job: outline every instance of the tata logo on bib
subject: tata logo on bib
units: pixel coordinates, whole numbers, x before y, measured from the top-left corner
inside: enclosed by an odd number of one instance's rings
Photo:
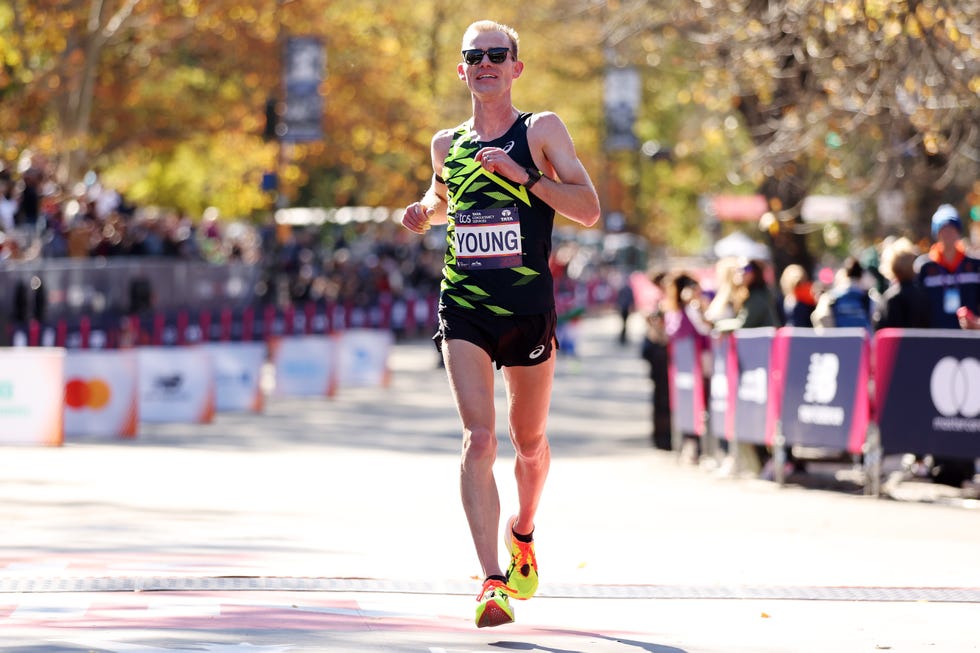
[[[974,358],[966,358],[961,360],[948,356],[939,360],[933,370],[930,379],[930,393],[933,404],[940,416],[933,418],[933,428],[938,431],[980,432],[980,361]]]

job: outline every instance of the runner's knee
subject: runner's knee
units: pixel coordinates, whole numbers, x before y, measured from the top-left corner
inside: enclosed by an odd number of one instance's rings
[[[527,460],[537,460],[546,459],[550,454],[550,445],[544,433],[531,438],[525,437],[514,437],[513,441],[517,455],[521,458]]]
[[[493,459],[496,455],[497,447],[497,440],[495,432],[491,429],[481,427],[468,431],[464,437],[464,457],[471,460],[487,458]]]

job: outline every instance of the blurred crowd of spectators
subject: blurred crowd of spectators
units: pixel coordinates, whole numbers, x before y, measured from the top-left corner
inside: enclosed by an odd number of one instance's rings
[[[156,256],[219,262],[230,260],[257,261],[260,244],[255,233],[246,229],[236,229],[227,234],[222,233],[216,214],[204,215],[199,226],[189,217],[178,212],[136,207],[126,202],[123,196],[115,190],[104,186],[94,172],[88,173],[83,181],[68,192],[53,180],[43,164],[36,161],[19,175],[9,167],[0,168],[0,260],[32,260],[40,258],[77,258],[123,256]]]
[[[432,229],[423,239],[402,228],[395,215],[379,221],[376,214],[369,220],[300,225],[278,225],[270,214],[264,224],[227,221],[210,208],[201,216],[191,216],[172,210],[133,206],[118,191],[103,185],[96,173],[90,173],[69,193],[55,183],[42,162],[36,160],[20,174],[0,166],[0,266],[28,262],[124,257],[151,257],[181,261],[217,263],[243,263],[257,266],[262,272],[255,299],[281,305],[323,301],[365,306],[375,305],[382,294],[397,297],[433,297],[438,293],[446,242],[445,227]],[[601,247],[584,245],[573,238],[558,236],[552,268],[564,294],[574,293],[575,283],[604,274]]]

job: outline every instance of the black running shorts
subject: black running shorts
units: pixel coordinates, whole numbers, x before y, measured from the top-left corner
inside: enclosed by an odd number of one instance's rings
[[[558,346],[555,338],[557,317],[554,309],[547,313],[530,315],[500,316],[480,314],[470,310],[441,307],[439,313],[439,327],[433,339],[440,351],[443,340],[458,339],[473,343],[486,351],[498,369],[505,366],[532,366],[547,361]]]

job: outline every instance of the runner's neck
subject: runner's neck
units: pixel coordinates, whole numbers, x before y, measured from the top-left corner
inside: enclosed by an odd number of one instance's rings
[[[508,132],[520,115],[519,111],[511,105],[506,111],[482,110],[475,110],[470,122],[470,128],[475,139],[481,142],[489,142],[501,137]]]

